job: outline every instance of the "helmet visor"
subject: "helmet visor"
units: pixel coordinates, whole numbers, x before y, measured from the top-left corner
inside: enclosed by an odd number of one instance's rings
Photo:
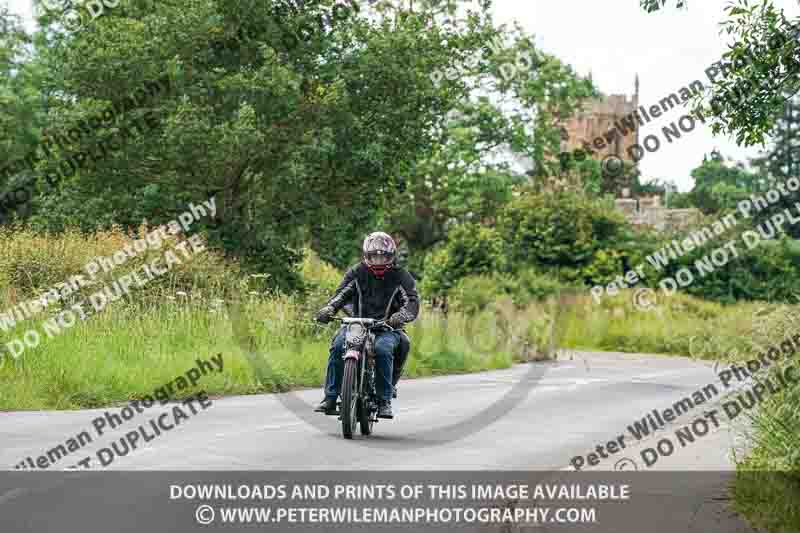
[[[371,251],[366,254],[365,257],[367,264],[373,266],[378,266],[387,265],[391,263],[394,259],[394,255],[385,251],[379,250],[375,251]]]

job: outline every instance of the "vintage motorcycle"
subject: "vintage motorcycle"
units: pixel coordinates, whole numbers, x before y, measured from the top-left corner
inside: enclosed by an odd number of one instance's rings
[[[376,333],[382,331],[395,331],[383,321],[366,318],[357,318],[343,317],[338,319],[346,327],[345,338],[344,366],[341,393],[340,419],[342,423],[342,431],[345,439],[352,439],[356,424],[358,424],[361,434],[366,436],[372,433],[374,424],[377,420],[378,398],[376,387],[376,367],[374,347]]]

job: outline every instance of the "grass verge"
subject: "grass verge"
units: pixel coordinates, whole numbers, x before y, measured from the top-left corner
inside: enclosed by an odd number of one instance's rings
[[[234,314],[224,307],[210,308],[206,302],[191,300],[188,296],[151,304],[118,301],[97,314],[49,338],[43,331],[41,319],[24,321],[4,335],[5,339],[20,338],[28,328],[39,328],[42,339],[38,346],[26,349],[16,360],[6,353],[0,361],[0,410],[35,409],[69,409],[104,406],[117,402],[140,398],[194,366],[196,358],[206,359],[218,353],[223,353],[225,368],[224,373],[205,376],[196,388],[178,392],[175,399],[185,397],[197,390],[224,395],[282,391],[294,387],[321,387],[325,372],[329,343],[336,330],[336,325],[318,326],[311,324],[307,302],[297,297],[273,294],[269,296],[249,296]],[[454,311],[446,315],[429,308],[424,309],[419,320],[409,328],[413,349],[406,368],[406,376],[422,376],[505,368],[522,359],[522,354],[536,355],[537,350],[531,347],[546,328],[547,312],[531,305],[516,315],[513,324],[497,320],[499,306],[472,317]],[[258,382],[243,349],[251,348],[269,363],[270,372],[267,379]]]

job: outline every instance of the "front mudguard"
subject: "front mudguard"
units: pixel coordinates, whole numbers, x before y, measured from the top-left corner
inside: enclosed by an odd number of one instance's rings
[[[342,357],[343,360],[354,359],[358,361],[359,359],[360,361],[361,353],[359,350],[353,349],[348,349]]]

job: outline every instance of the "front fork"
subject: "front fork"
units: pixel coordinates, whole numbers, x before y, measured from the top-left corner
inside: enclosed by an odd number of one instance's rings
[[[375,380],[371,378],[375,376],[374,336],[370,335],[365,342],[362,353],[358,353],[355,349],[346,349],[344,359],[357,359],[359,362],[359,367],[358,392],[359,398],[369,401],[377,396]]]
[[[374,335],[370,334],[365,342],[364,351],[364,357],[362,358],[360,388],[366,401],[365,404],[371,403],[376,396],[375,380],[373,379],[375,375]]]

